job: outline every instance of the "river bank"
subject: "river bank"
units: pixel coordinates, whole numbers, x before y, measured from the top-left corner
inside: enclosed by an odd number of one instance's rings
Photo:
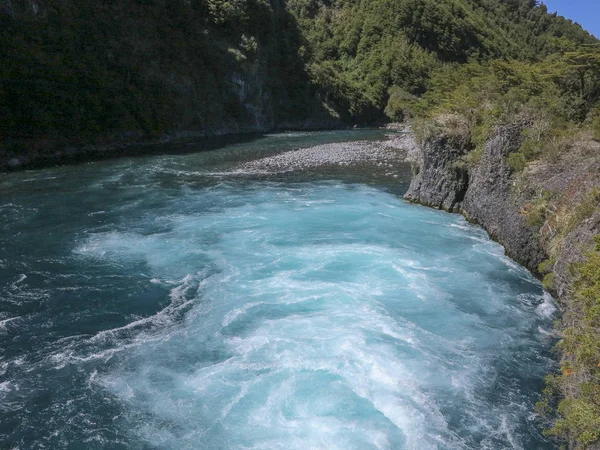
[[[515,123],[497,128],[476,158],[444,133],[428,137],[419,143],[417,157],[414,162],[416,174],[405,197],[408,201],[461,214],[470,221],[482,226],[492,238],[503,245],[508,256],[528,268],[558,300],[563,312],[563,318],[554,331],[561,339],[557,356],[562,371],[548,379],[547,397],[540,405],[540,412],[548,416],[551,434],[556,434],[572,449],[599,449],[600,412],[593,397],[599,388],[597,376],[600,363],[597,341],[597,329],[593,318],[594,290],[598,283],[598,268],[590,262],[598,249],[594,239],[600,232],[600,143],[584,136],[572,143],[567,152],[547,156],[526,166],[523,171],[515,170],[509,160],[511,154],[519,150],[524,139],[523,131],[525,124]]]
[[[272,174],[306,170],[328,165],[346,166],[367,163],[394,170],[396,164],[406,162],[410,154],[415,152],[414,138],[409,133],[395,134],[388,134],[386,140],[378,141],[361,141],[338,143],[331,143],[302,148],[247,162],[238,166],[235,170],[242,172],[249,171],[254,172],[258,171]]]
[[[0,173],[4,172],[35,169],[122,157],[162,154],[178,154],[204,150],[212,150],[236,143],[254,140],[270,132],[339,130],[350,129],[338,121],[316,121],[307,120],[294,122],[290,121],[275,128],[269,127],[246,126],[215,128],[203,131],[190,130],[164,134],[159,137],[149,138],[142,132],[131,132],[96,138],[92,140],[47,138],[25,139],[8,139],[0,144]]]
[[[407,183],[410,171],[406,163],[412,163],[414,175],[405,199],[435,208],[463,214],[467,219],[482,226],[492,238],[504,246],[507,255],[527,268],[544,283],[546,287],[559,300],[566,315],[577,313],[577,304],[572,301],[573,284],[576,278],[571,271],[572,264],[583,260],[591,246],[599,224],[596,216],[565,219],[565,202],[583,204],[598,183],[599,168],[593,143],[581,145],[566,158],[540,162],[526,171],[517,173],[507,163],[508,156],[519,148],[521,136],[519,126],[500,127],[486,146],[482,156],[475,164],[468,165],[464,163],[465,152],[454,147],[446,137],[440,135],[419,144],[413,134],[397,130],[381,131],[387,138],[379,141],[374,135],[365,136],[366,140],[302,144],[296,141],[289,143],[285,150],[252,153],[250,158],[245,157],[238,164],[232,161],[246,153],[240,148],[226,158],[228,168],[224,172],[219,165],[202,176],[216,176],[226,180],[238,176],[282,180],[279,176],[297,172],[302,177],[302,173],[330,168],[343,171],[355,166],[357,172],[367,171],[373,176]],[[194,182],[201,172],[193,171],[204,165],[189,164],[172,172],[178,174],[179,182]],[[570,224],[567,233],[556,225],[556,213]],[[181,145],[181,153],[198,152],[198,147]],[[564,192],[565,197],[547,197],[550,192]],[[252,139],[247,136],[241,141],[251,144]],[[311,133],[297,133],[298,136],[309,136]],[[294,133],[281,135],[289,139]],[[543,212],[541,218],[531,216]],[[152,154],[145,149],[141,154]],[[545,202],[541,210],[540,199]],[[334,172],[326,171],[325,176]]]

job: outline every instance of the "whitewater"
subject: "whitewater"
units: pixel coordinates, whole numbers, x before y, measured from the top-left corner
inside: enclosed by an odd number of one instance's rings
[[[510,260],[483,230],[454,215],[406,203],[401,197],[410,176],[410,167],[367,160],[345,168],[327,167],[296,174],[238,171],[240,162],[251,169],[252,161],[287,150],[364,139],[372,146],[384,137],[380,131],[279,134],[217,150],[115,160],[8,175],[0,179],[0,448],[141,449],[554,449],[542,436],[534,410],[546,374],[553,368],[551,327],[556,314],[552,298],[526,270]]]

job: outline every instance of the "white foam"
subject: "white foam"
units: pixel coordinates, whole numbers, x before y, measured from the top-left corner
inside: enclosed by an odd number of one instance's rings
[[[557,310],[554,299],[548,292],[544,292],[543,297],[543,302],[539,304],[536,308],[536,313],[540,316],[547,319],[553,318]]]
[[[145,235],[141,224],[128,231],[91,234],[77,248],[75,254],[119,262],[119,268],[145,261],[143,280],[169,290],[170,305],[150,316],[136,318],[123,326],[63,342],[48,362],[56,369],[72,363],[92,374],[86,379],[90,389],[104,389],[122,406],[124,427],[143,442],[161,448],[192,448],[200,442],[205,448],[332,449],[369,448],[394,449],[476,448],[469,438],[497,430],[496,441],[519,449],[518,423],[526,411],[528,399],[517,398],[521,403],[498,401],[493,412],[483,397],[489,388],[504,389],[497,367],[516,344],[528,349],[513,357],[523,359],[542,348],[532,326],[550,324],[550,302],[518,304],[514,290],[479,275],[477,266],[515,277],[497,246],[478,234],[468,240],[472,226],[431,220],[438,213],[411,207],[371,188],[319,185],[314,191],[298,185],[291,189],[266,183],[259,188],[235,189],[230,185],[202,190],[186,189],[184,198],[157,219],[166,232]],[[446,239],[468,263],[444,253]],[[437,248],[428,247],[428,233],[436,232]],[[526,391],[514,374],[514,384]]]
[[[237,308],[227,313],[222,322],[223,326],[227,326],[241,315],[245,314],[251,309],[257,306],[264,304],[264,302],[253,302],[245,305],[241,308]]]
[[[21,318],[21,316],[14,316],[16,317],[5,318],[7,319],[0,320],[0,330],[5,331],[7,330],[7,324],[11,323],[12,322]]]

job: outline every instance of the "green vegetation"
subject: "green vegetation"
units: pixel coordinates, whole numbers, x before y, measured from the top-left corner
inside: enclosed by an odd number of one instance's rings
[[[231,123],[254,125],[260,119],[268,120],[273,113],[285,118],[293,113],[300,116],[310,107],[306,99],[312,96],[304,64],[297,52],[302,43],[295,20],[281,5],[272,5],[265,0],[113,1],[71,0],[38,2],[12,1],[10,13],[0,11],[0,137],[35,138],[52,136],[71,137],[90,137],[117,132],[137,130],[151,136],[180,129],[209,129],[224,127]]]
[[[579,45],[596,43],[595,39],[579,27],[559,16],[548,14],[546,7],[531,0],[346,0],[289,0],[289,8],[297,18],[307,42],[307,63],[314,78],[330,102],[337,106],[348,107],[343,103],[350,97],[349,119],[357,121],[383,117],[383,113],[395,121],[410,115],[413,96],[420,96],[436,85],[431,76],[448,70],[448,64],[472,62],[471,68],[482,62],[503,58],[529,62],[539,60],[556,53],[562,44]],[[339,96],[341,85],[348,96]],[[327,74],[327,83],[322,83],[324,70]],[[373,116],[374,110],[380,116]]]
[[[465,137],[474,150],[483,146],[496,126],[519,121],[524,125],[524,141],[519,152],[510,156],[508,162],[515,171],[523,170],[528,162],[544,157],[555,158],[568,149],[568,143],[572,141],[577,130],[597,123],[591,119],[600,98],[600,47],[596,44],[552,54],[540,62],[532,63],[504,59],[486,62],[448,65],[433,73],[430,80],[431,88],[412,108],[411,114],[434,118],[452,115],[461,117],[466,123],[463,131],[469,135]]]
[[[429,90],[452,63],[483,62],[501,57],[530,62],[556,53],[561,43],[592,44],[595,39],[565,18],[550,14],[533,0],[290,0],[286,3],[262,0],[52,1],[14,0],[0,3],[0,138],[88,137],[134,130],[150,136],[183,129],[219,129],[231,124],[267,127],[278,122],[329,114],[355,124],[389,119],[402,120],[411,117],[419,97]]]
[[[574,146],[585,144],[586,134],[597,138],[597,114],[600,97],[600,45],[582,45],[575,47],[567,42],[562,42],[562,50],[532,64],[508,59],[447,65],[431,74],[431,87],[412,108],[412,114],[422,118],[414,123],[418,133],[442,133],[448,136],[462,135],[461,140],[453,139],[454,143],[470,151],[464,159],[467,164],[476,164],[483,152],[483,147],[497,126],[518,122],[524,130],[520,149],[508,156],[507,162],[515,175],[527,171],[531,164],[539,162],[562,167],[560,161],[568,155],[582,154],[581,148],[575,151]],[[562,338],[558,346],[561,357],[561,374],[548,377],[545,398],[537,407],[549,420],[548,435],[566,443],[572,448],[586,448],[600,439],[600,246],[584,262],[574,267],[576,281],[573,293],[564,297],[566,314],[558,325]],[[600,211],[600,190],[597,177],[587,175],[573,181],[565,192],[540,191],[522,207],[521,213],[527,225],[549,237],[550,259],[539,267],[545,288],[554,291],[558,278],[554,270],[557,256],[567,236]],[[587,159],[592,163],[596,157],[592,150]]]
[[[539,412],[546,416],[553,417],[556,398],[561,398],[557,405],[558,418],[546,432],[550,436],[554,436],[571,444],[584,448],[600,440],[600,234],[595,238],[596,248],[587,255],[587,260],[573,267],[577,275],[574,293],[571,298],[573,302],[561,324],[563,337],[558,346],[562,354],[561,373],[547,377],[547,387],[544,392],[545,398],[537,406]]]

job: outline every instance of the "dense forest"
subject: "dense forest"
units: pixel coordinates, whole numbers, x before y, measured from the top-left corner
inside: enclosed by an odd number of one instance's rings
[[[105,134],[136,131],[146,136],[155,136],[168,132],[197,129],[230,132],[273,127],[273,117],[289,117],[291,113],[301,115],[311,95],[309,82],[298,54],[301,39],[294,20],[283,6],[256,0],[234,2],[180,1],[10,1],[4,1],[0,16],[0,127],[3,136],[21,138],[53,136],[87,138]]]
[[[276,127],[350,125],[409,120],[420,141],[443,132],[466,151],[464,165],[476,164],[483,146],[496,126],[515,121],[525,124],[522,149],[510,155],[510,165],[517,175],[539,159],[557,160],[576,143],[600,139],[600,43],[578,25],[549,11],[535,0],[261,0],[0,0],[0,151],[9,156],[53,148],[48,142],[59,140],[83,142],[134,137],[153,137],[196,129],[208,134],[268,130]],[[583,447],[600,440],[600,267],[599,248],[590,250],[587,260],[573,268],[578,280],[570,297],[574,306],[559,327],[564,338],[559,345],[562,356],[561,372],[550,377],[539,411],[549,420],[548,434]],[[556,247],[576,223],[597,214],[600,193],[590,187],[574,207],[562,208],[563,199],[543,192],[522,211],[532,226],[553,225]],[[553,254],[539,269],[549,290],[553,290]]]
[[[514,0],[402,0],[339,1],[301,0],[280,1],[252,0],[102,1],[4,0],[0,2],[0,136],[22,138],[55,136],[86,138],[135,131],[147,136],[192,129],[226,132],[261,130],[302,119],[334,116],[352,124],[401,119],[404,110],[398,105],[411,101],[429,91],[433,74],[451,63],[482,62],[501,57],[533,62],[561,51],[566,42],[592,45],[596,40],[578,26],[559,16],[551,15],[534,1]]]
[[[385,113],[391,119],[400,119],[396,104],[400,101],[418,97],[431,88],[431,75],[451,63],[482,62],[499,58],[533,62],[560,51],[562,41],[578,44],[593,44],[596,40],[578,26],[559,16],[548,14],[545,6],[537,6],[535,1],[462,0],[356,1],[343,1],[331,5],[314,1],[297,0],[290,3],[290,9],[298,18],[303,34],[309,42],[310,55],[307,62],[313,81],[327,93],[327,98],[347,111],[356,120],[373,118],[374,112]]]

